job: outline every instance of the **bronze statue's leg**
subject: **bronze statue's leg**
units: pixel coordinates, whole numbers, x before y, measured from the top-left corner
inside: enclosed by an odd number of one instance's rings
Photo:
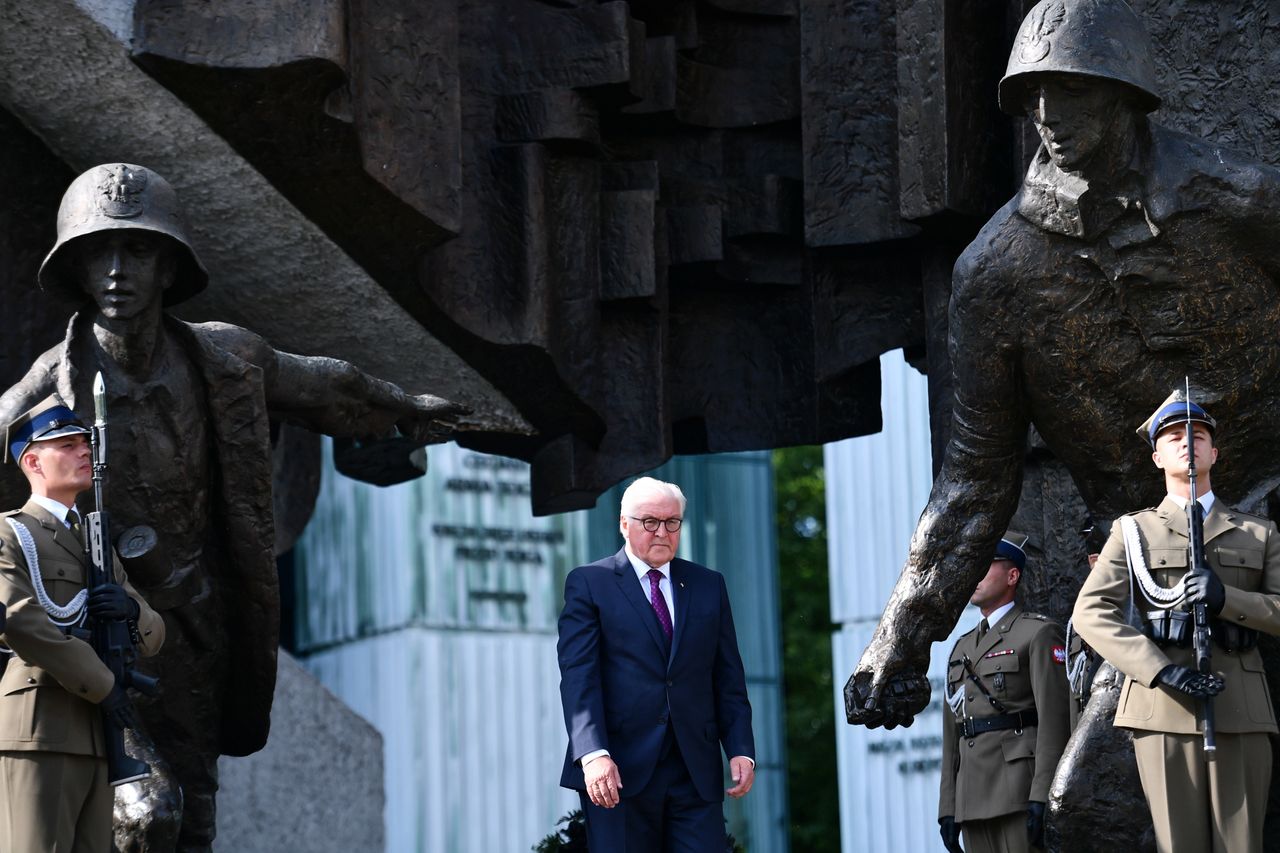
[[[1113,727],[1113,721],[1124,677],[1109,664],[1103,663],[1095,677],[1089,701],[1059,763],[1051,791],[1046,839],[1049,850],[1058,853],[1109,853],[1118,849],[1134,853],[1155,853],[1155,843],[1148,807],[1142,790],[1129,731]]]
[[[216,830],[215,802],[217,789],[217,765],[222,699],[225,694],[228,665],[226,648],[215,639],[216,611],[206,599],[166,610],[166,644],[160,655],[140,663],[159,679],[161,693],[156,697],[135,696],[136,708],[168,772],[142,785],[144,800],[138,807],[170,815],[175,786],[180,789],[180,808],[174,818],[134,820],[125,832],[120,824],[121,802],[117,796],[117,844],[122,851],[180,853],[206,853],[211,850]]]
[[[118,787],[115,792],[113,824],[113,838],[117,853],[160,853],[177,849],[179,829],[182,822],[183,810],[182,792],[172,770],[157,749],[154,743],[146,733],[126,730],[125,743],[128,754],[150,765],[151,775],[146,779]]]

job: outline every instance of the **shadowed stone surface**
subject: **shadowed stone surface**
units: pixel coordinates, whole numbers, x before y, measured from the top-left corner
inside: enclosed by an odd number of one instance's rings
[[[348,853],[359,850],[376,851],[384,849],[383,739],[376,729],[329,692],[288,654],[280,654],[272,737],[265,750],[246,758],[223,757],[219,762],[220,784],[218,834],[213,849],[219,853],[275,853],[294,850],[312,853]]]

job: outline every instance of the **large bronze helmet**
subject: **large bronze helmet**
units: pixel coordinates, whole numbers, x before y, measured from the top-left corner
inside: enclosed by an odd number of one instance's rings
[[[1145,112],[1155,111],[1160,104],[1150,38],[1141,21],[1125,0],[1042,0],[1026,16],[1015,39],[1005,74],[999,85],[999,103],[1002,110],[1014,116],[1026,116],[1025,94],[1033,74],[1064,73],[1107,79],[1125,84],[1133,89]]]
[[[94,166],[75,179],[64,194],[58,211],[56,243],[43,262],[38,275],[39,284],[46,292],[79,301],[86,298],[80,283],[67,267],[67,248],[73,241],[90,234],[110,230],[143,230],[163,235],[180,247],[178,265],[174,281],[164,292],[164,305],[177,304],[197,294],[207,286],[208,274],[191,246],[175,192],[168,182],[152,170],[134,164],[114,163]]]

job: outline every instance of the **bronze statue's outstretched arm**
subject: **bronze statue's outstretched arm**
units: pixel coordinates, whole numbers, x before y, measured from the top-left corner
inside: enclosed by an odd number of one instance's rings
[[[927,674],[930,645],[947,637],[989,563],[995,545],[1017,506],[1028,423],[1019,375],[1016,342],[1020,326],[1010,311],[1016,303],[1010,292],[980,284],[964,257],[957,265],[950,315],[951,351],[956,390],[951,434],[943,465],[911,541],[907,560],[871,642],[845,687],[846,714],[850,724],[891,727],[908,724],[929,702]]]
[[[371,376],[348,362],[332,358],[291,354],[276,350],[258,335],[239,327],[220,324],[205,324],[205,330],[215,335],[220,345],[262,369],[267,406],[273,415],[325,434],[368,439],[388,436],[394,426],[411,439],[425,443],[446,440],[456,419],[468,411],[464,406],[430,395],[409,395],[395,384]]]

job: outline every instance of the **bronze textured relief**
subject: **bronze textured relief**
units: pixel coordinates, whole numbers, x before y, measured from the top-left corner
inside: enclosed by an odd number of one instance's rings
[[[877,356],[900,347],[929,377],[938,483],[881,631],[852,681],[851,716],[861,723],[904,722],[927,695],[919,680],[929,643],[945,635],[1010,513],[1033,535],[1027,605],[1065,620],[1084,573],[1080,524],[1153,503],[1156,486],[1128,429],[1187,372],[1238,429],[1223,435],[1222,497],[1264,508],[1277,473],[1263,451],[1272,403],[1275,252],[1274,140],[1280,137],[1280,19],[1271,0],[1133,0],[1151,36],[1151,61],[1140,59],[1142,37],[1065,52],[1094,68],[1076,126],[1115,125],[1092,141],[1055,132],[1062,93],[1049,90],[1041,123],[1056,148],[1042,152],[1028,99],[1014,94],[1003,116],[995,93],[1007,68],[1059,72],[1077,1],[811,0],[544,3],[537,0],[460,0],[426,6],[402,0],[223,0],[139,0],[110,48],[132,54],[131,76],[96,61],[103,30],[80,3],[6,1],[0,48],[0,297],[8,306],[0,339],[0,386],[20,380],[38,354],[66,337],[71,304],[39,298],[33,285],[62,190],[86,166],[121,157],[121,130],[142,128],[193,187],[232,198],[237,182],[211,180],[190,126],[228,142],[242,161],[348,256],[420,326],[457,353],[534,429],[467,433],[469,445],[530,460],[538,512],[590,505],[605,486],[678,453],[825,441],[879,429]],[[296,459],[314,456],[314,440],[289,433],[315,413],[272,407],[279,548],[304,525],[314,487]],[[205,319],[253,320],[282,312],[300,329],[331,304],[294,305],[243,280]],[[244,521],[265,511],[267,478],[256,463],[210,485],[209,509]],[[339,453],[349,473],[375,481],[408,475],[397,447],[359,438]],[[1117,168],[1073,180],[1069,148],[1094,145]],[[344,301],[370,364],[386,363],[386,345]],[[217,347],[239,353],[240,333],[201,324]],[[265,565],[271,534],[256,530],[247,566]],[[221,540],[198,559],[237,566]],[[151,500],[121,495],[138,519],[151,518]],[[899,697],[867,709],[874,682]],[[181,109],[196,116],[182,135],[167,131]],[[202,223],[201,244],[218,240],[218,216]],[[160,101],[175,108],[148,114],[137,105]],[[69,345],[88,340],[79,318]],[[1134,98],[1099,96],[1112,84]]]

